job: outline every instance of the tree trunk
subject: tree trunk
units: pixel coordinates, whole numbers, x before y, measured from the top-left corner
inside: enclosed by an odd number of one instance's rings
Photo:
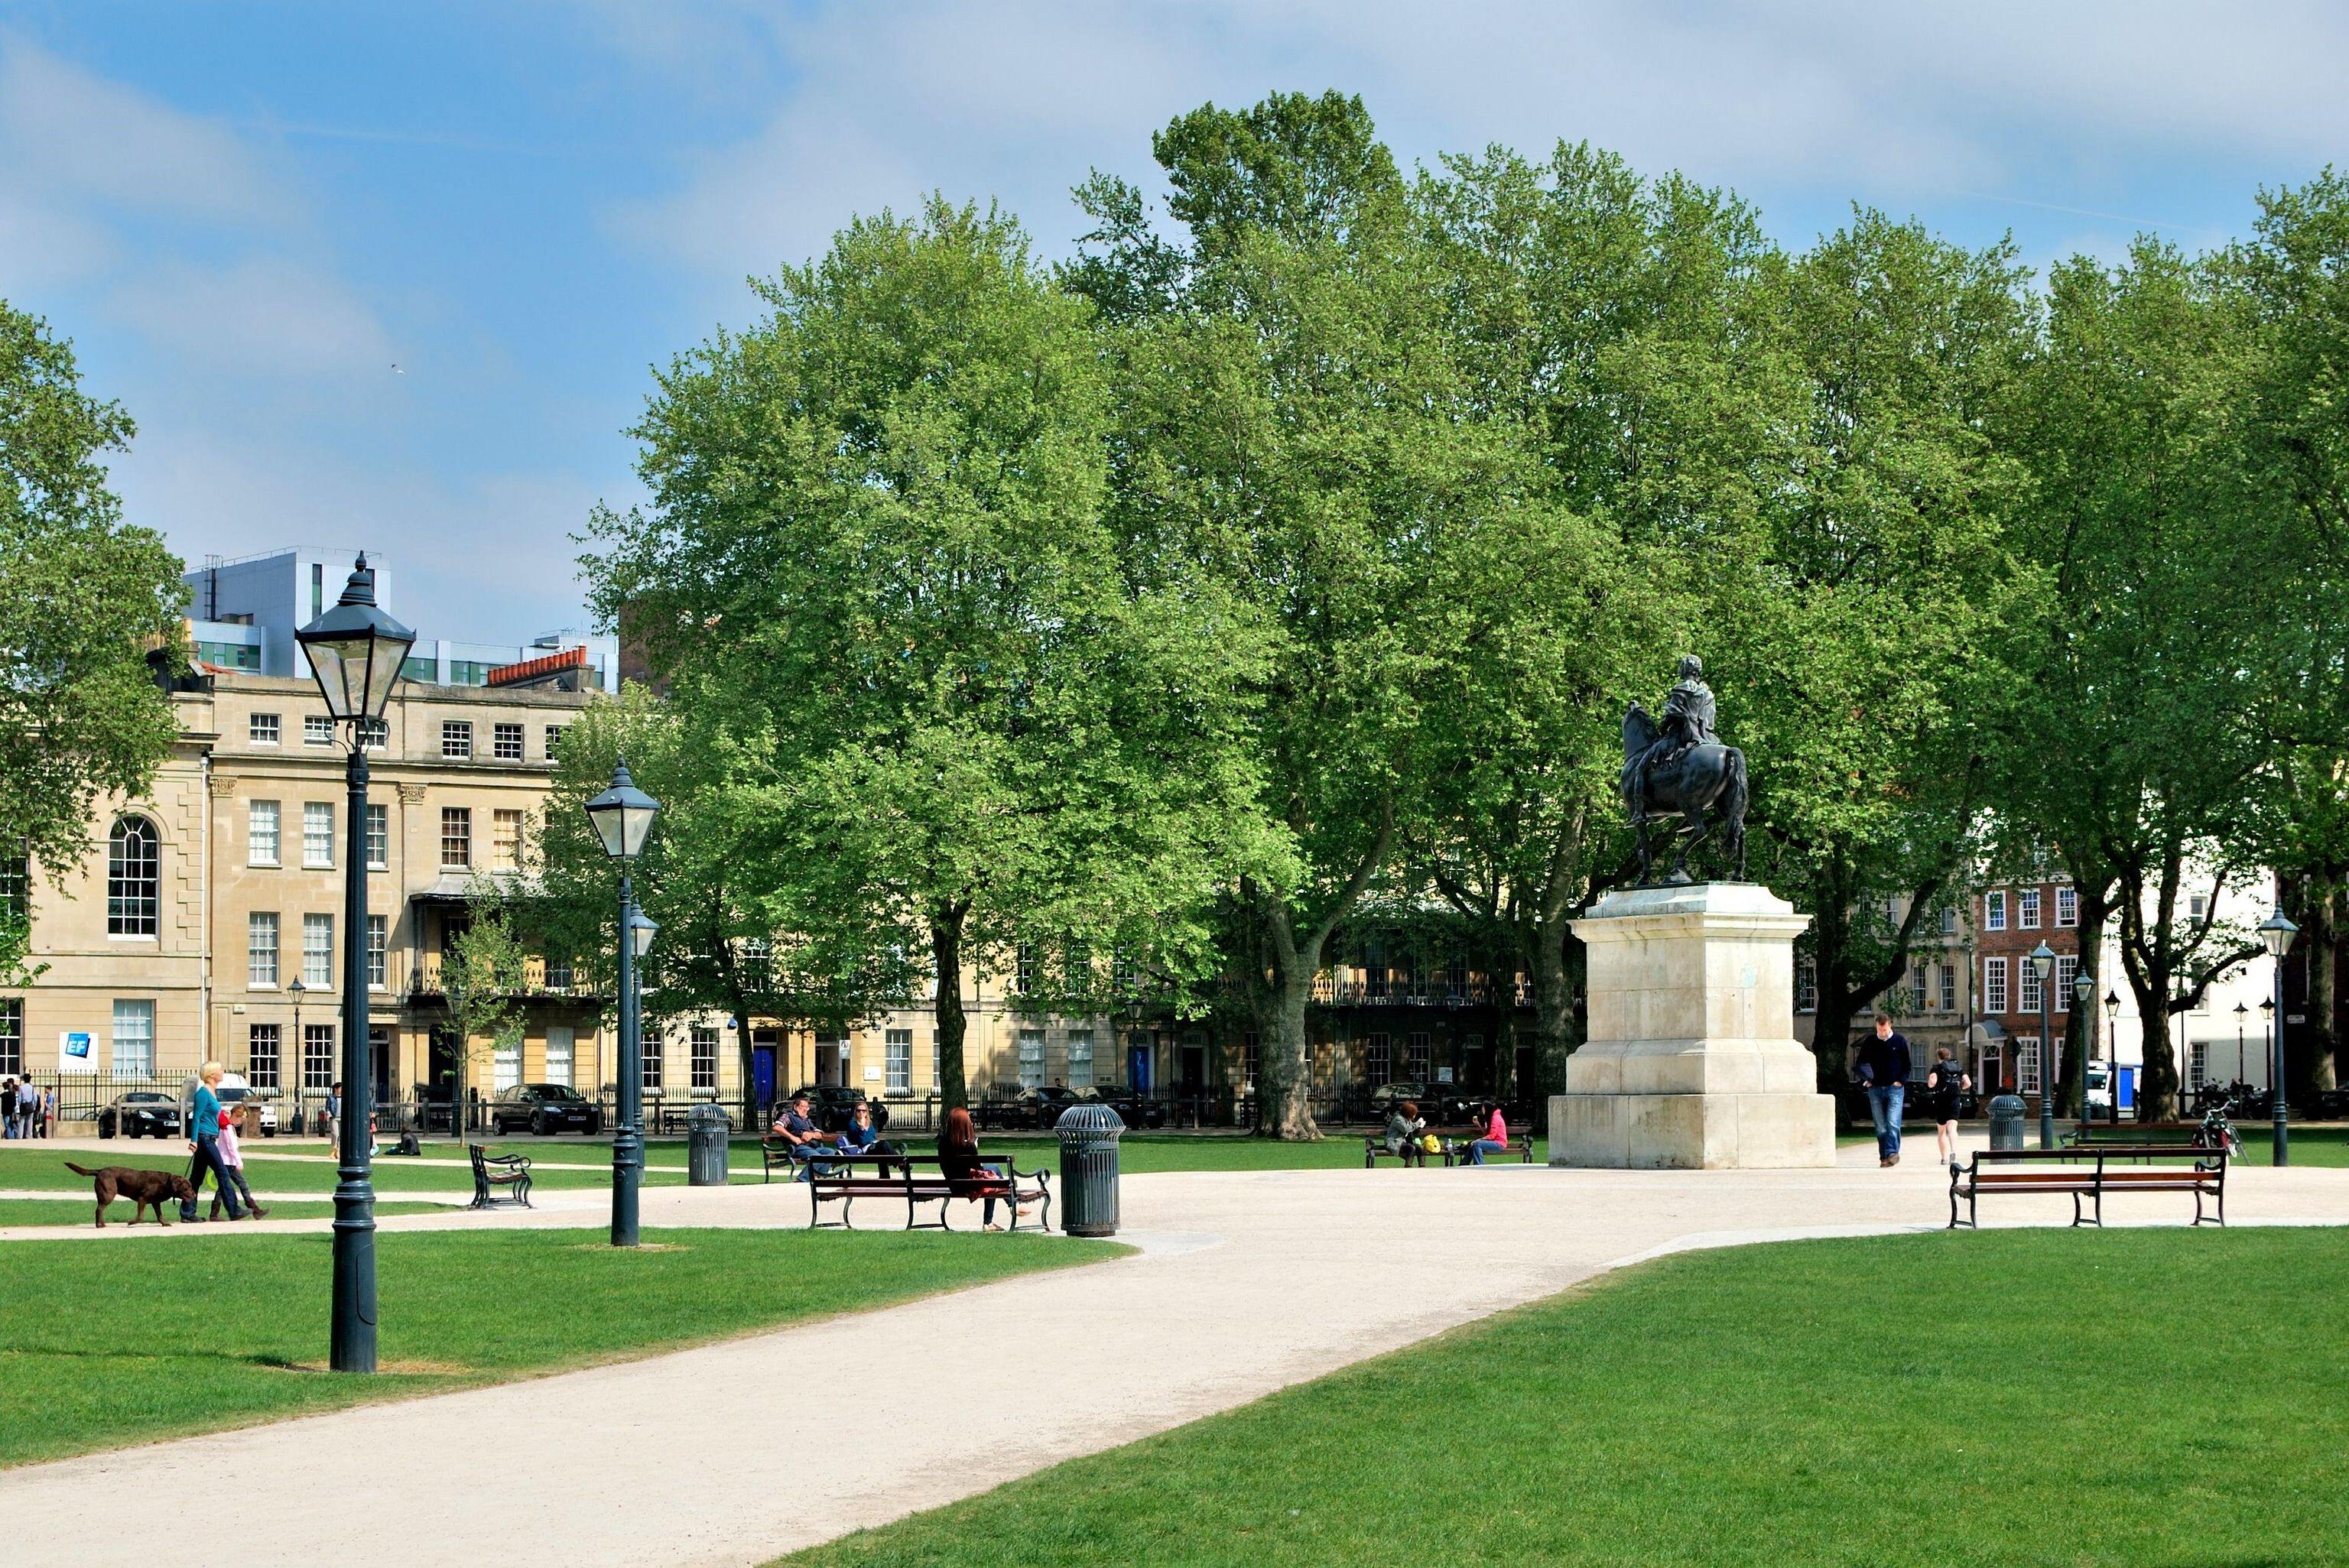
[[[2158,1122],[2174,1119],[2178,1113],[2180,1076],[2170,1035],[2171,1014],[2169,1008],[2170,976],[2167,967],[2149,964],[2142,958],[2125,956],[2125,965],[2142,1023],[2143,1066],[2137,1088],[2139,1120]]]
[[[1581,943],[1575,941],[1562,925],[1534,929],[1526,956],[1535,1018],[1537,1094],[1544,1097],[1563,1092],[1568,1058],[1582,1042],[1574,1005],[1575,985],[1584,954]]]
[[[2069,1000],[2075,1012],[2067,1029],[2063,1068],[2061,1108],[2064,1114],[2085,1120],[2086,1112],[2085,1091],[2090,1048],[2096,1041],[2103,1026],[2101,997],[2106,987],[2100,972],[2102,934],[2108,913],[2107,893],[2080,876],[2075,867],[2074,874],[2078,916],[2079,973],[2090,980],[2088,1001],[2083,1008],[2075,995]],[[2118,1072],[2111,1066],[2113,1054],[2108,1043],[2103,1052],[2107,1064],[2107,1093],[2118,1097]]]
[[[1270,992],[1273,1016],[1263,1032],[1261,1061],[1268,1068],[1278,1063],[1274,1092],[1267,1095],[1260,1087],[1258,1106],[1269,1108],[1268,1127],[1273,1137],[1290,1141],[1319,1140],[1321,1136],[1311,1111],[1306,1014],[1316,962],[1301,952],[1295,954],[1296,967],[1284,965]]]
[[[2307,1042],[2309,1088],[2323,1093],[2335,1089],[2340,1082],[2342,1041],[2337,1030],[2338,1014],[2335,944],[2339,937],[2344,889],[2340,881],[2313,877],[2303,883],[2303,907],[2299,913],[2302,931],[2296,940],[2307,977],[2305,1006],[2306,1024],[2300,1036]]]
[[[937,1037],[939,1089],[943,1109],[966,1109],[968,1103],[965,1076],[964,1047],[968,1022],[961,996],[961,942],[968,904],[967,901],[932,909],[930,921],[936,993],[935,1006]]]

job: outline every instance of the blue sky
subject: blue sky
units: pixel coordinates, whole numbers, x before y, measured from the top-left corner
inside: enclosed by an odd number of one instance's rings
[[[0,294],[76,340],[89,387],[129,406],[141,434],[115,473],[127,505],[193,562],[295,542],[365,545],[391,553],[401,608],[433,635],[515,637],[581,620],[571,538],[595,500],[633,501],[631,423],[656,363],[755,310],[741,280],[816,252],[852,213],[909,205],[926,190],[1005,201],[1054,255],[1080,228],[1065,192],[1092,165],[1146,179],[1150,131],[1206,99],[1240,106],[1277,89],[1360,91],[1406,161],[1499,140],[1537,153],[1563,137],[1616,148],[1646,170],[1677,168],[1754,199],[1780,239],[1799,245],[1865,201],[1978,245],[2011,232],[2033,265],[2077,250],[2112,257],[2145,228],[2194,250],[2248,230],[2259,187],[2298,182],[2349,152],[2349,8],[2312,5],[2021,5],[1381,4],[1376,0],[1192,0],[1185,4],[666,3],[312,4],[0,0]]]

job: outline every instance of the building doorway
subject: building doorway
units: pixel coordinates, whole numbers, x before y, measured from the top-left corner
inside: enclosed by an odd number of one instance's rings
[[[1153,1088],[1152,1060],[1152,1047],[1147,1044],[1130,1044],[1127,1049],[1127,1074],[1129,1086],[1137,1095],[1147,1095]]]

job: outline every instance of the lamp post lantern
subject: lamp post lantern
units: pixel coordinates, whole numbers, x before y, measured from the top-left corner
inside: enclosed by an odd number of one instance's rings
[[[2238,1069],[2235,1079],[2239,1083],[2242,1081],[2245,1068],[2245,1029],[2247,1017],[2250,1010],[2246,1005],[2239,1000],[2232,1010],[2237,1018],[2238,1026]]]
[[[2287,1096],[2285,1091],[2282,1023],[2282,961],[2299,929],[2278,910],[2257,928],[2258,934],[2272,962],[2271,1013],[2276,1024],[2271,1035],[2270,1052],[2271,1093],[2272,1118],[2272,1164],[2279,1167],[2289,1165]]]
[[[2110,1122],[2116,1126],[2119,1120],[2117,1042],[2117,1012],[2122,1001],[2116,989],[2108,991],[2104,1000],[2106,1021],[2106,1054],[2111,1092]]]
[[[347,738],[342,1012],[344,1092],[340,1109],[338,1181],[335,1193],[330,1365],[335,1371],[373,1373],[377,1368],[378,1324],[370,1132],[374,1078],[367,1012],[367,747],[416,634],[383,612],[375,602],[375,574],[361,553],[337,603],[295,633],[334,723]]]
[[[585,808],[608,856],[619,864],[619,914],[616,931],[618,950],[619,1056],[614,1149],[611,1245],[634,1247],[639,1243],[638,1191],[643,1159],[641,1130],[641,1068],[636,969],[657,927],[636,907],[629,869],[642,851],[660,806],[635,787],[623,758],[617,763],[610,788],[585,803]]]
[[[2055,1080],[2052,1043],[2052,993],[2049,983],[2057,955],[2043,939],[2025,957],[2036,976],[2041,998],[2039,1045],[2040,1078],[2040,1148],[2050,1150],[2055,1147],[2053,1108]]]

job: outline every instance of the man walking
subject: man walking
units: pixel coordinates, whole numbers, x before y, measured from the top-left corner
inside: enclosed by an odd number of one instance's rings
[[[1889,1016],[1879,1013],[1876,1019],[1872,1037],[1862,1043],[1858,1057],[1858,1076],[1866,1088],[1878,1147],[1880,1169],[1899,1164],[1903,1104],[1911,1061],[1909,1041],[1894,1028]]]

